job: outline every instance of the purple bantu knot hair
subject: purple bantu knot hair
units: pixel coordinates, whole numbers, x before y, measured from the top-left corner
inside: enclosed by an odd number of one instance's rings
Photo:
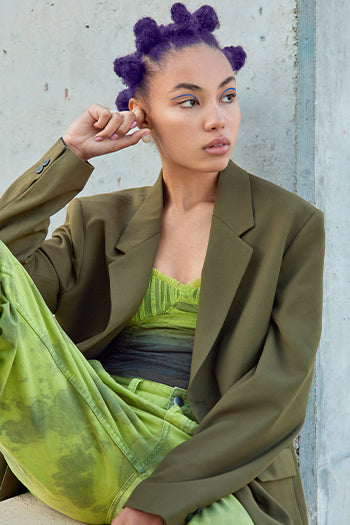
[[[187,9],[184,4],[178,2],[174,4],[173,4],[171,8],[171,17],[175,24],[181,25],[185,25],[190,24],[192,20],[192,16],[191,14]]]
[[[187,44],[190,45],[199,41],[198,28],[198,24],[196,20],[183,4],[177,1],[171,8],[171,17],[174,23],[164,28],[164,34],[172,43],[176,47],[182,47]]]
[[[134,91],[129,88],[123,90],[119,93],[115,102],[117,107],[118,111],[128,111],[129,107],[129,100],[135,95]]]
[[[228,46],[224,48],[223,47],[222,52],[223,52],[230,63],[233,70],[237,71],[241,69],[245,63],[247,55],[243,48],[240,46]]]
[[[141,86],[148,66],[143,57],[148,57],[156,62],[160,60],[162,56],[168,49],[185,47],[201,42],[221,50],[225,55],[234,71],[240,70],[244,65],[247,55],[241,46],[228,46],[222,49],[212,33],[220,24],[215,10],[210,5],[204,5],[191,14],[183,3],[177,2],[171,6],[171,15],[173,22],[167,25],[157,25],[156,21],[150,17],[141,18],[134,27],[136,50],[133,54],[118,58],[114,61],[114,70],[127,86],[118,96],[116,102],[119,111],[128,110],[129,99],[135,96],[136,91],[139,87],[147,90],[147,86]]]
[[[201,27],[198,19],[188,11],[184,4],[177,2],[171,8],[171,16],[174,23],[164,27],[164,36],[176,47],[180,48],[188,45],[192,45],[204,40],[202,33],[204,34],[204,38],[208,36],[208,32]],[[214,44],[217,44],[216,39]]]
[[[166,27],[165,29],[174,45],[178,47],[194,44],[202,40],[209,45],[214,46],[218,46],[219,45],[216,39],[211,33],[215,28],[219,26],[219,21],[215,11],[210,5],[204,5],[192,14],[187,9],[184,4],[178,2],[173,5],[171,9],[171,13],[174,24]]]
[[[215,11],[212,6],[206,5],[202,5],[198,10],[193,13],[193,17],[197,20],[199,27],[209,32],[213,32],[214,30],[220,26],[218,17]]]
[[[148,54],[151,48],[160,44],[162,40],[162,36],[159,28],[155,20],[150,17],[144,17],[137,22],[134,27],[135,41],[136,47],[139,52],[144,54]]]
[[[123,79],[124,84],[126,84],[130,87],[136,87],[142,80],[144,75],[145,69],[144,65],[142,61],[141,57],[136,53],[115,59],[114,64],[114,70],[117,75]]]

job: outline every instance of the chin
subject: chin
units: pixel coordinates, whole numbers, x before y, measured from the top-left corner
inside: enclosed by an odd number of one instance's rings
[[[210,159],[210,161],[206,163],[208,168],[208,171],[223,171],[227,166],[231,157],[223,156],[222,157],[213,159]]]

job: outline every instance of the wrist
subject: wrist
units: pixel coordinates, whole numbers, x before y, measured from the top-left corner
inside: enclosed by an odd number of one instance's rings
[[[66,148],[70,149],[72,152],[82,160],[86,163],[89,159],[85,156],[83,154],[79,149],[70,142],[68,137],[65,135],[64,134],[61,138],[62,141]]]

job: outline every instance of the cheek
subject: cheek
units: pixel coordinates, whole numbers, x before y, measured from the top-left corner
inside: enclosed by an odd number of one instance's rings
[[[237,122],[239,125],[241,118],[241,110],[239,105],[237,103],[236,114]]]
[[[190,119],[186,118],[182,115],[170,113],[164,113],[160,119],[154,119],[152,123],[154,131],[159,141],[163,144],[170,144],[176,142],[180,142],[183,140],[188,140],[189,137],[193,137],[193,132],[191,128],[194,124],[194,119]]]
[[[240,124],[241,118],[241,111],[239,106],[238,105],[233,108],[233,109],[230,120],[230,128],[237,131]]]

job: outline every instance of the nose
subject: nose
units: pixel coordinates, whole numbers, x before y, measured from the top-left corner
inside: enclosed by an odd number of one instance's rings
[[[204,127],[206,131],[214,131],[223,128],[225,125],[225,118],[223,110],[215,103],[208,108],[206,112],[205,117]]]

